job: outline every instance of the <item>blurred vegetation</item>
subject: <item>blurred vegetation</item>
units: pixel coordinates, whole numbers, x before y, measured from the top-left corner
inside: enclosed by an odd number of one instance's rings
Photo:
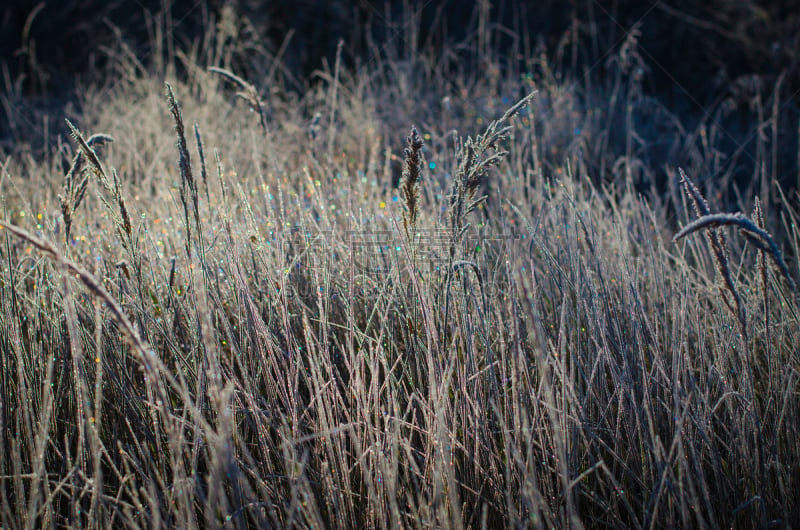
[[[120,74],[109,70],[109,58],[121,53],[134,55],[142,66],[173,64],[176,51],[196,48],[215,35],[224,41],[211,46],[224,51],[224,64],[257,84],[302,92],[323,64],[333,64],[338,42],[344,41],[343,64],[350,67],[382,60],[391,48],[405,61],[419,52],[457,54],[458,61],[444,61],[463,75],[485,75],[484,65],[474,59],[492,51],[502,69],[524,72],[531,69],[523,60],[544,52],[562,77],[571,80],[578,90],[587,85],[586,78],[610,87],[616,70],[607,63],[634,27],[638,32],[636,65],[642,90],[678,117],[685,129],[711,128],[715,123],[726,135],[719,147],[740,184],[757,172],[757,130],[767,126],[769,108],[777,102],[780,143],[765,169],[786,186],[796,185],[799,110],[796,96],[800,86],[800,10],[792,0],[730,2],[726,0],[703,2],[672,0],[650,4],[630,0],[616,1],[545,0],[529,4],[506,0],[475,3],[472,9],[452,0],[423,4],[399,0],[380,2],[331,0],[302,0],[290,3],[249,0],[38,1],[13,0],[0,18],[0,60],[3,70],[0,145],[31,144],[35,149],[56,136],[42,133],[42,115],[55,119],[69,115],[69,103],[76,105],[82,86]],[[486,43],[474,37],[488,28],[497,30]],[[657,163],[678,163],[662,152]],[[277,64],[264,60],[268,55],[277,58]],[[709,171],[701,180],[719,176]]]

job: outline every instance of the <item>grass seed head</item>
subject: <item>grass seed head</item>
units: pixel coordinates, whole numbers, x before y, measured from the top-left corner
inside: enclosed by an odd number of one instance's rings
[[[408,238],[412,238],[417,219],[418,213],[419,189],[421,177],[421,173],[424,162],[424,156],[421,150],[424,144],[415,127],[412,126],[410,135],[407,138],[407,146],[405,149],[405,158],[400,186],[401,194],[404,202],[403,219],[404,229]]]

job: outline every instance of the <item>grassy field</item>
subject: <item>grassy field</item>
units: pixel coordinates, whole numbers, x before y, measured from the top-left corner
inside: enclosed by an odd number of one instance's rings
[[[175,528],[723,528],[790,527],[800,520],[800,300],[800,204],[796,190],[783,190],[763,168],[779,129],[760,128],[755,172],[744,187],[724,171],[718,147],[727,137],[712,118],[692,130],[642,90],[635,30],[607,58],[608,75],[601,83],[561,69],[559,59],[531,53],[511,67],[492,51],[488,29],[466,56],[480,76],[459,71],[462,62],[421,49],[403,54],[385,46],[381,59],[353,67],[325,63],[301,92],[238,77],[219,38],[148,67],[122,51],[110,67],[114,80],[87,86],[69,124],[43,124],[58,140],[42,155],[21,144],[0,155],[0,527]],[[765,124],[780,113],[780,102],[757,101]],[[280,77],[279,57],[267,70]]]

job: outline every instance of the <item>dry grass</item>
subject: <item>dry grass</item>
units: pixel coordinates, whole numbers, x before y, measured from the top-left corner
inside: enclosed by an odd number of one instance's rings
[[[636,150],[637,122],[629,113],[625,156],[613,161],[594,149],[615,135],[592,108],[609,93],[572,90],[548,70],[546,57],[529,58],[542,75],[499,74],[487,80],[465,78],[423,54],[410,62],[390,61],[349,71],[338,62],[302,94],[257,89],[222,65],[183,55],[186,80],[169,79],[164,99],[163,72],[133,68],[107,92],[88,90],[80,129],[106,132],[87,139],[71,125],[73,148],[64,145],[43,162],[8,156],[0,168],[0,527],[54,527],[549,528],[553,527],[698,528],[789,526],[800,517],[794,493],[800,488],[800,376],[800,317],[796,286],[800,238],[796,193],[787,199],[779,188],[740,209],[754,215],[716,213],[689,177],[673,175],[667,193],[656,193],[648,158]],[[609,92],[635,107],[649,102],[622,72]],[[688,175],[710,163],[696,147],[687,148]],[[238,84],[245,106],[226,96],[222,79]],[[692,145],[691,133],[674,126],[674,145]],[[195,146],[187,142],[185,119],[194,120]],[[500,65],[484,45],[483,64]],[[743,238],[725,238],[730,227],[739,228]],[[400,140],[413,122],[404,155]]]

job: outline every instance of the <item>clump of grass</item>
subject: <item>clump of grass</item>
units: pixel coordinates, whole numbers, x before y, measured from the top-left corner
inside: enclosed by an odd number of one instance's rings
[[[738,226],[742,235],[759,251],[759,268],[764,286],[764,296],[767,296],[766,279],[766,257],[768,256],[786,282],[793,294],[797,296],[797,288],[782,255],[772,235],[763,228],[763,216],[759,201],[756,198],[754,214],[755,221],[738,212],[730,214],[720,213],[712,214],[706,201],[694,184],[686,175],[680,168],[682,182],[699,218],[684,227],[673,237],[673,241],[677,241],[703,228],[712,248],[717,269],[725,283],[725,287],[735,302],[735,308],[722,290],[722,295],[726,305],[739,320],[742,333],[746,344],[747,336],[746,312],[741,294],[737,290],[731,269],[728,248],[723,234],[717,228],[726,225]],[[767,301],[764,310],[768,309]]]
[[[187,232],[186,243],[187,255],[191,257],[191,228],[189,216],[190,204],[196,231],[200,237],[200,226],[198,192],[197,185],[193,175],[181,110],[175,98],[171,85],[167,82],[167,97],[169,108],[175,124],[175,130],[178,140],[178,148],[179,158],[178,162],[181,178],[180,196],[184,214],[184,224]]]
[[[84,140],[71,123],[67,122],[80,148],[74,157],[70,168],[65,177],[63,187],[63,195],[59,196],[65,228],[64,239],[69,242],[74,215],[84,198],[89,180],[89,174],[81,171],[83,161],[85,156],[83,152],[89,152],[89,161],[97,159],[91,146],[100,145],[109,142],[113,142],[113,138],[107,135],[101,134],[92,135],[88,140]]]
[[[477,265],[471,261],[457,259],[456,251],[470,225],[466,217],[489,197],[477,195],[485,181],[488,171],[499,164],[508,153],[501,145],[512,129],[511,120],[523,108],[528,105],[536,93],[535,89],[504,112],[503,116],[491,122],[483,133],[459,143],[456,154],[457,166],[448,200],[447,214],[449,223],[449,251],[446,275],[445,304],[445,321],[448,320],[450,308],[450,292],[452,275],[457,268],[466,267],[476,273],[481,291],[483,293],[482,276]]]
[[[134,253],[132,227],[130,216],[122,192],[121,185],[116,170],[112,168],[110,180],[105,169],[88,141],[84,140],[80,132],[67,119],[67,124],[71,131],[72,136],[78,144],[81,151],[89,162],[92,170],[105,190],[110,193],[115,204],[111,205],[101,194],[100,198],[116,225],[124,245],[130,253]],[[68,174],[65,180],[65,190],[69,185],[70,178]],[[104,136],[107,142],[110,137]],[[89,139],[97,137],[99,135],[94,135]]]
[[[729,251],[724,235],[715,227],[719,226],[708,219],[720,219],[725,218],[724,214],[713,216],[707,202],[695,185],[686,175],[683,169],[679,169],[681,181],[699,219],[691,223],[675,236],[676,240],[701,227],[709,227],[705,233],[713,252],[713,257],[719,274],[723,280],[725,290],[721,289],[722,299],[739,323],[744,344],[747,344],[747,323],[746,310],[741,296],[736,287],[730,265]],[[733,304],[729,299],[725,289],[733,299]],[[687,227],[691,229],[687,233]]]
[[[465,218],[480,204],[486,200],[486,196],[477,197],[481,186],[484,182],[488,171],[499,163],[507,153],[501,146],[501,142],[506,139],[512,128],[510,121],[521,109],[527,105],[536,94],[535,89],[511,107],[499,119],[492,121],[485,131],[474,139],[470,137],[458,146],[456,157],[458,164],[449,198],[448,214],[451,236],[450,259],[454,258],[457,242],[461,239],[469,225]],[[489,148],[494,151],[487,155]]]
[[[148,348],[134,327],[130,322],[122,308],[110,294],[105,290],[97,279],[80,265],[64,257],[49,243],[10,223],[0,220],[0,226],[6,229],[16,236],[29,243],[55,262],[77,277],[90,292],[108,306],[122,327],[127,337],[143,361],[149,357],[150,348]]]
[[[731,214],[720,213],[716,214],[706,214],[681,229],[674,237],[675,241],[685,237],[698,230],[703,229],[712,230],[720,226],[729,225],[738,226],[742,235],[761,252],[763,256],[769,256],[787,283],[792,292],[796,292],[796,285],[790,274],[789,270],[771,234],[757,224],[764,221],[757,207],[756,212],[758,221],[754,221],[739,212]],[[731,276],[729,262],[720,260],[719,267],[726,269],[726,276]],[[741,296],[737,293],[732,294],[741,301]],[[765,265],[761,265],[761,271],[765,273]]]

